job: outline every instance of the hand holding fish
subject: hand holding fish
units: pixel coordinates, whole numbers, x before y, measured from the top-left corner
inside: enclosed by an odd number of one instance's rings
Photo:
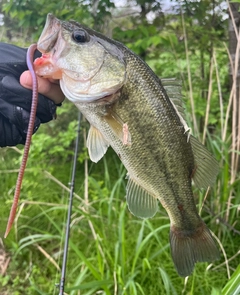
[[[59,80],[47,79],[39,77],[38,78],[38,92],[41,94],[46,96],[53,101],[56,105],[61,103],[64,99],[65,97],[59,85]],[[32,89],[32,77],[30,71],[28,70],[29,71],[24,71],[20,77],[20,82],[23,87],[30,89]]]
[[[0,59],[0,127],[1,134],[0,141],[0,147],[9,146],[14,146],[18,144],[25,144],[26,136],[28,127],[32,98],[32,92],[24,87],[27,81],[27,72],[24,71],[27,70],[26,55],[27,50],[16,46],[4,43],[0,43],[0,50],[1,54]],[[40,94],[38,107],[34,124],[34,131],[35,133],[41,123],[46,123],[54,118],[56,110],[56,103],[60,102],[64,97],[60,89],[60,87],[55,84],[50,83],[47,79],[42,79],[44,83],[39,83],[39,90]],[[19,82],[19,78],[23,71],[24,72],[22,77],[23,85],[21,86]],[[55,101],[55,103],[51,101],[48,97]],[[46,84],[52,84],[48,86],[47,90]]]

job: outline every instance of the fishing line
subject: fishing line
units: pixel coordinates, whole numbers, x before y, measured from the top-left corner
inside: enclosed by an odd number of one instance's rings
[[[64,295],[65,280],[66,270],[68,255],[68,247],[70,235],[70,226],[72,210],[72,206],[74,193],[74,189],[76,170],[78,154],[78,150],[80,135],[81,115],[79,111],[78,120],[77,134],[76,138],[74,156],[72,169],[71,176],[71,180],[69,183],[70,190],[69,199],[68,212],[66,224],[65,238],[63,255],[61,273],[60,283],[56,285],[59,287],[59,295]]]

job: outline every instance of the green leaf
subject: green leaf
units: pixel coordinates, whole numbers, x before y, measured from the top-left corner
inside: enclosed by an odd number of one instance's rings
[[[228,282],[222,290],[222,295],[239,295],[240,293],[240,266],[239,264],[236,270],[233,274]]]
[[[110,287],[108,286],[112,284],[112,281],[110,280],[101,280],[97,281],[90,281],[92,282],[82,284],[77,286],[71,287],[66,288],[66,291],[79,290],[100,288],[104,286]]]
[[[217,289],[213,287],[211,293],[211,295],[221,295],[221,290]]]

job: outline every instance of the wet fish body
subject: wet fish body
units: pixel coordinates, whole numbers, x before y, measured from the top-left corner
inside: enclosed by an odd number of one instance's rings
[[[158,210],[158,199],[169,214],[171,224],[170,237],[171,251],[174,263],[179,275],[184,276],[191,274],[195,263],[199,261],[212,261],[218,258],[219,254],[210,232],[198,214],[194,201],[191,183],[193,178],[198,187],[206,187],[213,184],[218,171],[218,164],[203,145],[187,133],[177,82],[169,81],[164,88],[160,80],[146,64],[125,46],[75,22],[63,22],[48,14],[46,25],[38,42],[38,49],[43,53],[43,57],[35,61],[35,69],[38,74],[45,77],[59,78],[61,87],[66,96],[75,104],[91,124],[87,142],[90,158],[95,162],[101,159],[109,146],[113,148],[128,171],[128,182],[126,196],[129,209],[134,215],[143,218],[149,218],[154,216]]]

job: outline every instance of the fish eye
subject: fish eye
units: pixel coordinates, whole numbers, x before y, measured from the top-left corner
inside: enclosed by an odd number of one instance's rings
[[[72,36],[73,40],[77,43],[84,43],[89,41],[89,37],[88,33],[84,30],[75,30],[74,32],[73,30]]]

